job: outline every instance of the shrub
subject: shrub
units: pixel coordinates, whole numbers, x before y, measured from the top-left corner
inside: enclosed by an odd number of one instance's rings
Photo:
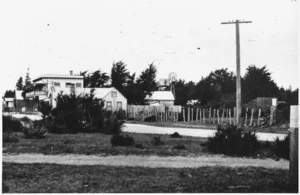
[[[14,119],[10,116],[6,116],[2,115],[3,123],[3,132],[21,132],[22,130],[22,126],[19,120],[15,119]]]
[[[144,120],[146,122],[156,122],[156,116],[153,115],[153,116],[146,117]]]
[[[14,143],[19,142],[19,139],[16,133],[10,132],[4,132],[3,135],[3,143],[7,143],[10,142]]]
[[[174,149],[181,150],[186,150],[186,149],[185,145],[177,145],[173,147]]]
[[[46,127],[45,126],[43,121],[31,121],[25,122],[23,121],[21,122],[23,126],[23,131],[25,138],[32,139],[39,139],[44,138],[47,131]]]
[[[119,120],[116,116],[117,115],[112,115],[108,118],[105,118],[103,123],[103,127],[101,131],[103,133],[107,134],[111,134],[115,135],[120,133],[122,129],[124,122],[123,120]]]
[[[181,138],[182,137],[178,132],[174,132],[174,133],[170,135],[170,137],[175,138]]]
[[[289,147],[290,145],[289,136],[286,136],[284,140],[279,140],[279,138],[277,137],[272,147],[272,151],[279,157],[289,160]]]
[[[134,145],[134,139],[131,137],[127,135],[126,136],[120,135],[113,135],[111,139],[111,145],[114,146],[130,146]]]
[[[144,149],[145,147],[144,148],[143,144],[135,144],[135,147],[140,149]]]
[[[241,129],[240,129],[235,126],[228,126],[224,127],[218,126],[217,131],[217,132],[214,137],[210,138],[208,138],[207,145],[208,150],[213,153],[218,153],[230,155],[246,156],[251,154],[255,152],[255,151],[259,149],[259,145],[255,132],[246,132]]]
[[[154,146],[158,146],[163,145],[166,143],[162,141],[160,136],[154,136],[153,138],[152,136],[151,142]]]

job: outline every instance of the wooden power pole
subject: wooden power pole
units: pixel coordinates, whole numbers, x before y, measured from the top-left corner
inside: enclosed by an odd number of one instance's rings
[[[236,26],[236,108],[237,112],[236,117],[236,123],[238,127],[241,127],[241,119],[240,121],[241,115],[241,86],[240,67],[240,41],[239,24],[242,23],[252,23],[252,21],[241,21],[237,20],[235,21],[223,22],[220,24],[235,24]]]

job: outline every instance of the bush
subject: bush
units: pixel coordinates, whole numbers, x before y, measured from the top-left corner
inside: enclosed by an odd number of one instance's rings
[[[157,120],[156,121],[156,116],[153,115],[153,116],[146,117],[144,120],[146,122],[156,122]]]
[[[45,126],[43,121],[31,121],[25,122],[23,121],[21,122],[23,126],[23,131],[25,138],[30,139],[39,139],[44,138],[47,131],[46,127]]]
[[[217,132],[214,137],[210,138],[208,138],[207,145],[209,151],[213,153],[219,153],[228,155],[232,155],[245,156],[252,154],[257,150],[259,149],[259,145],[255,132],[246,132],[241,129],[239,129],[235,126],[228,126],[224,127],[218,126],[217,131]]]
[[[276,139],[272,147],[272,150],[278,157],[283,158],[289,160],[289,147],[290,145],[289,136],[286,136],[284,140],[280,141],[278,137]]]
[[[108,118],[105,118],[103,123],[103,127],[101,132],[107,134],[111,134],[115,135],[120,133],[122,129],[124,122],[123,120],[119,120],[116,115],[112,115]]]
[[[19,139],[16,133],[10,132],[4,132],[3,135],[3,143],[7,143],[10,142],[14,143],[19,142]]]
[[[111,139],[111,145],[114,146],[130,146],[134,145],[134,139],[131,137],[127,135],[126,136],[120,135],[113,135]]]
[[[163,145],[166,143],[162,141],[160,136],[154,136],[153,138],[152,136],[151,142],[154,146],[158,146]]]
[[[144,149],[145,147],[144,148],[143,144],[135,144],[135,147],[140,149]]]
[[[185,145],[177,145],[173,147],[174,149],[181,150],[186,150],[186,149]]]
[[[14,119],[10,116],[6,116],[2,115],[3,123],[3,132],[21,132],[22,130],[22,126],[19,120],[18,119]]]
[[[172,138],[181,138],[182,137],[178,132],[175,132],[169,136]]]

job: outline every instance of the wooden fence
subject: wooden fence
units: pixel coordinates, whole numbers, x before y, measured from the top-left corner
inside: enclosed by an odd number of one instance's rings
[[[182,109],[182,117],[184,122],[198,122],[204,124],[218,124],[222,125],[225,124],[236,125],[236,108],[230,109],[225,108],[223,109],[201,108],[199,107],[186,107]],[[258,108],[247,108],[243,110],[241,119],[242,123],[242,126],[265,126],[272,125],[276,123],[276,107],[271,107],[269,113],[266,113],[266,111],[262,112],[262,109]]]
[[[136,120],[140,121],[144,121],[146,117],[154,116],[156,117],[156,121],[167,122],[175,122],[179,121],[179,113],[180,115],[182,109],[181,106],[168,106],[160,105],[156,106],[144,105],[128,105],[127,110],[127,118],[133,118]]]

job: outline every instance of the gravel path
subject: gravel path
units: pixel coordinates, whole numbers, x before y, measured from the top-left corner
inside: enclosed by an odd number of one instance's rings
[[[159,134],[171,134],[175,132],[177,132],[182,135],[188,136],[199,137],[213,137],[216,132],[216,130],[206,129],[201,129],[181,128],[163,127],[151,126],[147,125],[135,124],[125,123],[123,130],[125,132],[138,133]],[[284,139],[286,135],[285,134],[265,133],[256,133],[257,137],[258,140],[263,141],[275,141],[275,140],[277,136],[280,140]]]
[[[2,160],[3,162],[18,163],[48,163],[55,164],[78,165],[95,165],[118,166],[140,167],[171,168],[194,168],[208,166],[216,166],[239,167],[249,166],[270,168],[289,169],[289,161],[283,160],[276,161],[272,159],[262,159],[240,158],[225,157],[221,155],[210,155],[194,157],[190,157],[174,156],[170,157],[148,156],[126,155],[128,156],[120,155],[112,156],[90,155],[76,155],[72,154],[62,155],[54,155],[32,154],[20,154],[16,155],[10,154],[3,154]]]

